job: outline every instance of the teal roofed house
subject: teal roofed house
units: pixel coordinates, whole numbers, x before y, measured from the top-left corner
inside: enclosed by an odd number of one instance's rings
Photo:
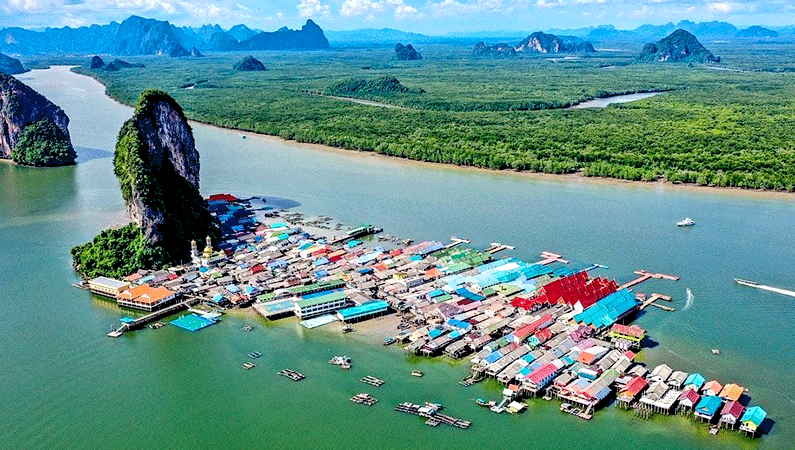
[[[384,301],[374,301],[372,302],[368,302],[358,306],[341,309],[337,311],[337,315],[338,319],[344,322],[348,322],[366,319],[367,318],[371,318],[381,314],[385,314],[388,310],[388,303]]]
[[[697,392],[699,391],[706,381],[705,377],[704,377],[699,373],[695,372],[690,374],[686,379],[684,384],[684,388],[687,389],[688,387],[691,388]]]
[[[703,420],[710,421],[717,415],[724,401],[720,397],[714,396],[704,396],[697,405],[694,411],[695,416]]]
[[[752,434],[756,434],[765,419],[767,415],[765,410],[758,406],[754,406],[747,409],[743,415],[741,421],[740,430]]]
[[[622,289],[609,295],[574,317],[576,322],[586,325],[590,325],[597,329],[599,329],[610,326],[628,314],[636,308],[638,304],[633,292],[627,289]]]

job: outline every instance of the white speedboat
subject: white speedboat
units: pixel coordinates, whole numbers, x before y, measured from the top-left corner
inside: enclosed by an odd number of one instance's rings
[[[697,223],[691,218],[687,217],[681,221],[677,222],[677,226],[682,227],[686,227],[693,226]]]

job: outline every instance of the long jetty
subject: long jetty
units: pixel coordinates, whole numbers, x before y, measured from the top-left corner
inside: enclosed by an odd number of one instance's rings
[[[657,279],[665,279],[669,280],[676,281],[680,279],[678,276],[666,274],[658,273],[651,273],[644,270],[639,270],[634,272],[639,277],[622,285],[621,288],[629,288],[645,281],[652,278]]]
[[[188,309],[202,300],[200,297],[192,296],[185,296],[186,300],[169,306],[140,317],[130,322],[125,323],[115,330],[108,333],[108,337],[119,337],[125,332],[141,328],[147,324],[160,318],[167,316],[184,309]]]

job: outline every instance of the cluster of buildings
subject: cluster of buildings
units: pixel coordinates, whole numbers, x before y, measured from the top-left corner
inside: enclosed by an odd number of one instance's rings
[[[541,261],[530,263],[514,258],[496,258],[501,245],[486,251],[460,247],[460,239],[447,244],[430,240],[410,245],[366,244],[355,238],[376,230],[365,225],[338,236],[315,229],[311,235],[300,215],[280,213],[257,199],[240,200],[226,194],[209,198],[210,211],[220,220],[224,237],[215,252],[210,241],[200,255],[193,244],[190,264],[156,272],[140,272],[124,280],[94,279],[88,283],[93,291],[115,297],[122,306],[151,310],[182,295],[193,295],[219,307],[252,305],[257,312],[269,320],[295,314],[307,328],[336,321],[349,323],[396,311],[402,320],[394,337],[405,345],[406,351],[431,357],[470,358],[473,371],[466,384],[491,376],[508,387],[511,396],[557,398],[579,407],[580,416],[586,418],[613,397],[620,408],[633,408],[640,415],[686,412],[709,422],[755,434],[767,415],[759,406],[746,408],[748,397],[740,386],[708,382],[700,374],[675,371],[663,364],[651,370],[635,361],[635,354],[641,347],[647,332],[631,323],[640,305],[633,291],[608,279],[588,275],[591,268],[567,264],[557,255],[545,252]]]

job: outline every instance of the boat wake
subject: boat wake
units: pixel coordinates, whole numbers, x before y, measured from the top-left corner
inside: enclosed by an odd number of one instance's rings
[[[690,288],[686,288],[686,302],[684,307],[681,311],[685,311],[689,309],[692,305],[694,301],[694,296]]]

